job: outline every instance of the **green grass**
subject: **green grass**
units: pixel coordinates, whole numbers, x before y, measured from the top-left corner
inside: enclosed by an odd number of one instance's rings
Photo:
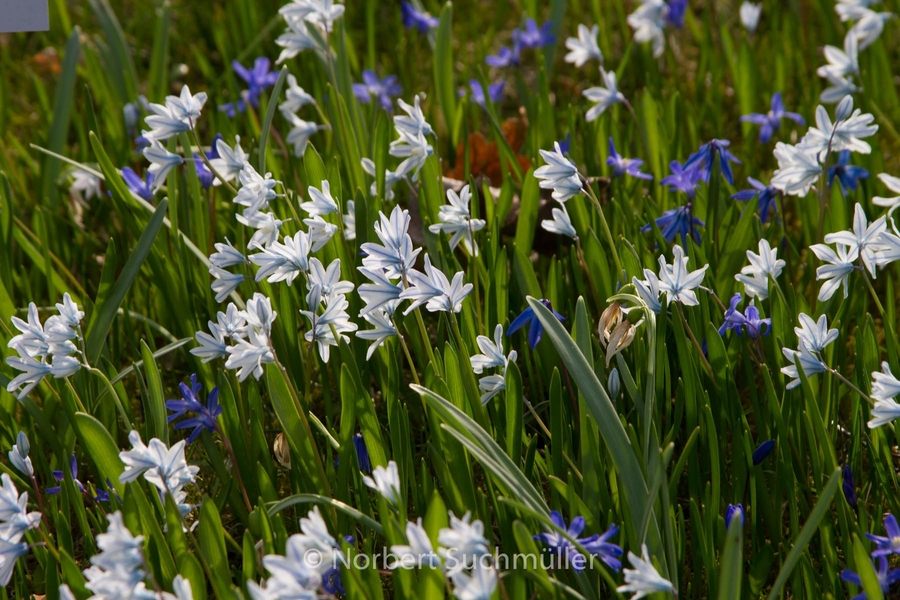
[[[864,392],[883,359],[898,373],[895,265],[880,269],[871,294],[860,272],[851,276],[851,295],[819,303],[812,246],[825,233],[850,228],[856,201],[872,219],[884,213],[870,198],[887,193],[875,174],[900,172],[900,97],[893,79],[900,57],[895,20],[859,58],[864,91],[854,99],[880,126],[870,155],[852,157],[873,175],[846,197],[832,188],[821,228],[816,197],[782,199],[777,220],[762,224],[754,207],[728,200],[734,190],[722,179],[699,187],[693,212],[706,221],[700,245],[689,244],[690,270],[709,264],[698,306],[646,314],[632,344],[608,364],[597,331],[598,318],[614,299],[635,304],[630,281],[672,251],[657,229],[641,234],[641,227],[684,201],[656,182],[711,138],[732,140],[737,190],[749,175],[767,182],[778,163],[739,115],[766,111],[772,92],[782,91],[787,108],[812,121],[823,84],[816,74],[824,44],[841,46],[845,29],[829,2],[765,2],[758,33],[748,37],[732,5],[691,3],[683,30],[669,30],[662,58],[631,40],[630,1],[422,2],[441,24],[431,36],[402,29],[399,5],[375,0],[349,4],[330,39],[333,62],[306,51],[285,64],[319,104],[301,115],[330,127],[314,135],[303,159],[284,152],[288,126],[267,89],[260,107],[231,118],[215,106],[236,100],[243,85],[229,64],[278,57],[279,3],[261,0],[216,3],[51,1],[51,31],[0,37],[0,341],[17,334],[9,321],[34,301],[45,319],[67,291],[84,311],[85,357],[93,369],[43,383],[23,401],[0,391],[0,449],[13,446],[18,430],[28,432],[36,477],[32,483],[4,462],[0,467],[44,514],[42,528],[25,536],[33,548],[17,565],[4,597],[59,596],[58,585],[67,583],[79,600],[89,597],[82,575],[112,512],[120,509],[132,534],[144,536],[145,567],[166,591],[177,572],[189,580],[196,598],[232,598],[268,575],[256,555],[281,553],[312,505],[318,505],[333,536],[355,535],[343,549],[356,554],[404,543],[406,522],[421,517],[433,542],[452,512],[482,520],[491,547],[508,554],[538,552],[531,535],[549,528],[548,510],[586,518],[586,535],[622,527],[614,541],[637,555],[645,541],[659,571],[676,585],[679,598],[849,598],[860,592],[838,577],[844,568],[861,573],[871,599],[878,591],[863,560],[871,549],[865,533],[883,534],[882,514],[899,511],[895,427],[868,430],[869,404],[836,376],[824,372],[787,391],[782,348],[797,348],[798,314],[825,315],[841,337],[824,352],[826,362]],[[147,166],[127,129],[122,107],[142,94],[155,103],[183,86],[210,94],[196,132],[206,145],[220,132],[229,143],[239,134],[250,162],[283,183],[272,206],[290,236],[300,228],[297,204],[326,179],[336,200],[356,200],[356,241],[335,237],[317,255],[325,265],[340,257],[342,279],[361,285],[359,245],[376,239],[372,225],[396,203],[414,210],[413,237],[443,272],[478,284],[457,314],[421,312],[397,317],[405,347],[395,337],[366,361],[367,342],[352,335],[325,363],[305,339],[306,286],[246,282],[236,292],[242,302],[262,291],[278,313],[271,340],[280,365],[267,365],[263,378],[241,381],[219,360],[204,364],[188,352],[218,310],[205,257],[226,237],[242,250],[250,239],[225,188],[202,191],[193,167],[175,170],[151,205],[134,199],[116,171],[128,165],[142,174]],[[187,461],[201,470],[187,500],[197,506],[183,523],[174,502],[161,502],[148,482],[118,483],[129,430],[172,444],[186,436],[166,423],[164,403],[193,372],[207,389],[219,386],[221,435],[205,433],[187,448]],[[416,184],[397,183],[395,202],[385,199],[383,174],[372,197],[359,158],[372,157],[379,175],[399,162],[387,154],[395,135],[385,110],[357,102],[349,87],[366,67],[398,76],[406,102],[421,91],[434,149]],[[516,153],[543,165],[538,152],[571,133],[571,157],[586,177],[609,177],[607,137],[624,156],[643,158],[653,183],[620,178],[593,183],[604,212],[582,195],[565,205],[581,238],[577,245],[540,229],[542,193],[531,171],[518,167]],[[475,259],[428,231],[446,200],[441,177],[474,131],[497,143],[504,169],[499,195],[472,204],[487,226],[476,235],[481,254]],[[724,304],[741,287],[733,278],[763,237],[788,261],[777,292],[757,304],[773,331],[758,342],[718,333]],[[587,571],[504,569],[497,598],[614,598],[623,577],[600,565]],[[475,340],[532,306],[547,330],[534,351],[522,332],[503,339],[519,356],[505,374],[506,390],[483,407],[469,357],[479,351]],[[620,104],[589,124],[582,90],[601,83],[595,62],[579,70],[563,61],[565,38],[596,21],[606,68],[615,71],[633,113]],[[431,598],[448,591],[439,572],[344,570],[348,598]],[[527,16],[553,21],[558,40],[552,48],[525,51],[520,68],[489,69],[483,58],[498,51]],[[402,499],[395,508],[363,484],[352,442],[357,431],[363,434],[374,465],[399,464]],[[60,496],[37,493],[55,484],[51,471],[65,470],[74,451],[81,481],[101,488],[108,477],[121,498],[96,503],[65,478]],[[69,191],[72,164],[86,165],[106,177],[101,195],[86,202]],[[506,96],[484,110],[456,92],[471,79],[490,82],[505,79]],[[501,131],[504,120],[521,116],[528,120],[523,146],[510,148]],[[847,463],[855,475],[858,510],[844,501],[838,469]],[[744,528],[724,527],[725,507],[741,502],[746,511]],[[795,143],[807,130],[784,120],[774,139]],[[775,438],[773,455],[757,466],[750,460],[755,447]],[[613,366],[622,378],[622,395],[610,399],[606,383]],[[272,445],[281,433],[289,447],[290,467],[279,462]],[[533,300],[546,297],[567,320],[560,324]],[[354,323],[363,304],[355,290],[348,298]],[[176,153],[194,141],[184,134],[169,143]],[[3,389],[16,372],[5,365],[0,372]],[[618,275],[614,253],[628,276]],[[895,0],[882,7],[900,13]]]

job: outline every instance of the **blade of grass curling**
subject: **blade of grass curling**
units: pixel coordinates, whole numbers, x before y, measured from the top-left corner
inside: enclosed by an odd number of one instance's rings
[[[528,297],[527,301],[544,327],[546,333],[553,343],[579,389],[584,395],[585,402],[596,422],[609,451],[619,476],[623,482],[628,506],[634,525],[643,521],[648,508],[648,496],[649,492],[642,467],[623,427],[615,408],[593,370],[571,337],[565,330],[562,325],[543,304],[533,297]],[[662,540],[656,519],[651,519],[648,532],[651,544],[662,558]]]
[[[142,339],[141,348],[143,360],[143,368],[146,379],[149,395],[144,404],[145,410],[145,418],[149,427],[148,437],[154,437],[158,438],[168,445],[168,426],[162,380],[159,369],[149,347]]]
[[[447,2],[441,11],[437,31],[433,65],[436,94],[441,106],[446,126],[451,135],[451,144],[454,149],[458,141],[453,134],[453,127],[456,110],[456,87],[454,82],[453,59],[451,44],[452,40],[452,25],[453,7],[452,2]]]
[[[303,493],[289,496],[269,506],[267,510],[271,518],[287,508],[300,504],[317,504],[325,506],[329,506],[347,515],[362,524],[373,529],[377,533],[381,535],[383,531],[381,524],[375,520],[359,511],[351,506],[337,500],[317,494]]]
[[[780,571],[775,583],[769,593],[767,600],[776,600],[779,596],[782,589],[787,582],[798,563],[803,552],[828,512],[832,501],[841,481],[841,469],[837,468],[832,475],[809,518],[804,525]]]
[[[266,149],[268,139],[281,91],[289,69],[285,66],[281,70],[277,80],[270,96],[261,130],[258,153],[258,171],[263,175],[266,171]]]
[[[62,152],[66,141],[66,137],[69,126],[71,112],[74,101],[74,90],[76,75],[80,54],[80,42],[81,30],[77,26],[70,35],[66,45],[65,54],[61,75],[57,83],[53,109],[53,120],[47,142],[49,149],[55,152]],[[56,202],[55,189],[60,170],[59,164],[46,158],[43,164],[41,198],[50,198],[51,204],[55,206]]]

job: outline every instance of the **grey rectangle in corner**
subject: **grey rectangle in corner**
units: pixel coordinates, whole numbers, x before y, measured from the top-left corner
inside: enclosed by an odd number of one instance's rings
[[[0,0],[0,33],[36,31],[45,31],[49,29],[49,21],[48,0]]]

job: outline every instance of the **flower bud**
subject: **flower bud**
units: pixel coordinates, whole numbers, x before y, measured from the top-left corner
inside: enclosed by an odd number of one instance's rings
[[[616,399],[620,395],[621,389],[620,376],[617,368],[613,368],[609,373],[608,384],[608,390],[611,398]]]

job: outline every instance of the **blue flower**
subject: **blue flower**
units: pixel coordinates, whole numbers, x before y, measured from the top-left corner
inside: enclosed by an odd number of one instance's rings
[[[647,180],[653,179],[652,175],[641,172],[640,169],[644,161],[641,159],[633,159],[625,158],[618,154],[614,145],[613,138],[609,136],[609,156],[607,159],[607,165],[613,167],[613,177],[617,177],[623,175],[629,175],[636,178]]]
[[[323,573],[322,578],[322,587],[325,592],[332,595],[343,596],[345,593],[345,589],[343,585],[339,566],[333,566]]]
[[[475,79],[471,79],[469,83],[472,101],[484,108],[486,100],[483,88],[480,82]],[[505,82],[497,82],[488,86],[488,94],[492,103],[496,103],[502,98]],[[459,95],[464,96],[466,91],[462,89]]]
[[[571,132],[567,132],[565,139],[558,142],[559,147],[562,154],[568,154],[570,150],[571,142]]]
[[[538,48],[552,45],[555,41],[555,36],[551,33],[552,21],[548,21],[539,29],[536,23],[533,19],[529,18],[526,22],[524,29],[520,31],[519,41],[522,47],[533,48]]]
[[[861,167],[848,164],[852,153],[850,150],[842,150],[839,154],[837,163],[828,168],[828,184],[830,188],[833,184],[834,177],[838,178],[842,193],[845,197],[849,191],[855,191],[858,186],[859,179],[867,179],[870,173],[865,169]]]
[[[497,54],[498,55],[488,55],[485,60],[486,64],[493,67],[502,68],[519,64],[520,54],[520,47],[516,43],[512,49],[505,46],[501,47]],[[514,34],[514,38],[519,37]]]
[[[701,176],[700,170],[687,169],[681,165],[678,161],[672,161],[669,166],[672,174],[664,178],[660,181],[660,185],[669,185],[669,192],[680,192],[684,193],[692,200],[695,195],[695,190]]]
[[[850,506],[856,509],[858,505],[858,498],[855,489],[855,485],[851,469],[849,465],[844,465],[842,471],[842,488],[845,498]]]
[[[888,593],[892,585],[900,580],[900,568],[889,569],[888,560],[881,555],[878,559],[878,566],[875,572],[879,584],[883,592]],[[862,582],[860,576],[856,573],[846,569],[840,575],[842,580],[857,586],[862,587]],[[850,600],[866,600],[866,593],[862,592]]]
[[[618,533],[619,529],[616,525],[611,525],[603,535],[595,534],[585,538],[578,537],[585,528],[585,519],[580,516],[575,517],[568,528],[560,512],[551,511],[550,516],[551,521],[592,554],[597,556],[611,568],[618,572],[622,566],[618,558],[624,552],[620,547],[607,541]],[[576,572],[582,572],[587,561],[579,550],[566,537],[554,530],[535,535],[533,539],[540,541],[546,545],[550,551],[561,558],[565,557],[565,564],[570,564]]]
[[[688,5],[688,0],[668,0],[668,11],[666,17],[666,24],[679,29],[683,28],[685,15]]]
[[[437,27],[439,23],[439,19],[425,12],[418,12],[409,2],[403,1],[401,4],[401,13],[404,26],[408,29],[416,28],[421,33],[427,33],[428,31]]]
[[[202,385],[196,380],[196,374],[190,375],[191,387],[182,382],[180,388],[183,399],[179,400],[168,400],[165,405],[168,410],[175,411],[166,419],[170,423],[189,413],[194,413],[196,416],[184,420],[175,425],[175,430],[194,428],[187,440],[188,444],[192,442],[205,430],[212,433],[219,428],[216,419],[222,412],[222,408],[218,401],[218,387],[213,388],[207,398],[206,407],[201,403],[198,397],[202,389]]]
[[[900,554],[900,527],[894,515],[890,513],[884,517],[884,525],[887,536],[883,537],[867,533],[866,535],[870,541],[876,544],[877,548],[872,553],[873,557],[887,556],[891,554]]]
[[[678,208],[669,210],[655,220],[665,240],[670,243],[674,241],[676,235],[680,235],[682,240],[682,246],[686,245],[686,238],[689,233],[699,246],[701,239],[700,234],[697,228],[705,226],[705,222],[692,215],[692,203],[688,203]],[[640,230],[645,233],[652,230],[652,225],[648,223]]]
[[[147,170],[144,181],[129,167],[125,167],[121,169],[122,176],[129,190],[137,196],[149,202],[153,199],[152,185],[154,180],[154,175]]]
[[[359,468],[363,473],[370,474],[372,470],[371,462],[365,441],[361,433],[356,433],[353,438],[353,442],[357,453]]]
[[[767,222],[770,215],[777,212],[777,199],[779,191],[770,185],[768,186],[753,178],[749,177],[747,179],[753,189],[741,190],[731,196],[731,199],[739,201],[745,202],[757,197],[759,217],[764,224]]]
[[[728,330],[736,332],[738,336],[742,335],[744,328],[751,339],[756,339],[762,336],[767,336],[771,330],[771,318],[761,319],[758,309],[753,305],[748,306],[742,314],[736,307],[742,300],[742,295],[739,293],[735,293],[730,302],[729,308],[725,311],[724,318],[724,322],[718,331],[719,335],[723,335]]]
[[[780,91],[772,95],[770,111],[766,114],[754,113],[740,117],[740,121],[750,123],[761,126],[759,141],[762,143],[767,143],[778,129],[782,119],[787,118],[792,120],[801,126],[806,123],[800,114],[785,111]]]
[[[711,171],[717,156],[722,174],[729,184],[734,185],[733,173],[729,162],[740,164],[739,160],[727,149],[730,145],[730,141],[726,140],[713,139],[700,147],[684,164],[684,170],[698,170],[704,180],[709,183]]]
[[[761,464],[771,453],[775,446],[775,440],[771,439],[760,444],[752,454],[752,462],[754,466]]]
[[[393,110],[393,103],[392,98],[402,94],[402,86],[398,83],[398,79],[396,75],[388,75],[380,80],[375,72],[367,69],[362,72],[363,83],[355,83],[352,85],[353,93],[360,102],[368,104],[373,96],[377,98],[383,108],[389,111]]]
[[[531,349],[534,349],[541,339],[543,332],[543,326],[531,307],[528,307],[514,319],[507,329],[507,335],[511,335],[527,324],[529,325],[528,334],[528,342]],[[565,321],[565,317],[553,310],[550,300],[542,299],[540,301],[560,322]]]
[[[232,62],[232,67],[236,74],[247,83],[248,88],[243,97],[235,102],[219,106],[219,110],[225,112],[230,117],[235,117],[237,112],[244,113],[247,102],[255,108],[259,108],[260,98],[263,91],[276,83],[279,75],[277,71],[270,71],[271,64],[269,58],[261,57],[255,60],[252,70],[246,68],[236,60]]]
[[[733,505],[729,504],[726,510],[724,519],[726,528],[727,530],[729,528],[731,520],[736,517],[739,519],[740,527],[743,527],[744,523],[744,509],[742,504]]]
[[[77,479],[78,473],[78,463],[75,455],[73,452],[70,462],[70,474],[76,486],[80,492],[85,493],[86,491],[82,483]],[[51,472],[57,482],[62,482],[65,478],[64,472],[60,470],[55,470]],[[52,495],[59,494],[61,491],[61,486],[57,486],[45,489],[45,493]]]

